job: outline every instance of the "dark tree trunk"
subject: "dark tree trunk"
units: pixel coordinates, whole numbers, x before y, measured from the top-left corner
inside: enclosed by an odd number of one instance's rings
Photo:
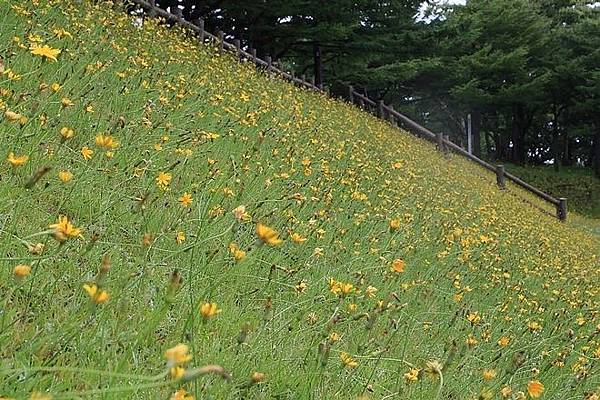
[[[314,67],[315,85],[320,88],[323,84],[323,70],[322,55],[321,48],[318,42],[313,45]]]
[[[554,117],[552,124],[552,151],[553,155],[554,163],[553,162],[555,172],[559,172],[561,164],[562,158],[560,146],[560,139],[558,123],[558,117],[555,112]]]
[[[572,166],[573,164],[572,149],[572,145],[571,140],[566,133],[564,136],[563,134],[563,140],[562,161],[562,165],[565,166]]]
[[[481,115],[481,111],[476,108],[472,110],[471,117],[472,142],[473,148],[473,154],[477,157],[481,157]]]
[[[506,145],[505,141],[503,140],[503,136],[500,132],[496,132],[495,134],[494,132],[494,139],[496,150],[496,157],[494,157],[498,160],[504,160],[508,158],[507,156]]]
[[[560,149],[559,139],[560,139],[557,131],[553,129],[552,136],[552,144],[553,164],[554,170],[555,172],[559,172],[561,164],[561,158],[562,160]]]
[[[511,138],[512,144],[511,161],[517,164],[524,164],[526,152],[525,149],[525,143],[524,143],[526,127],[527,123],[526,122],[524,107],[519,104],[514,106],[513,107],[513,114]]]
[[[486,150],[486,154],[489,160],[493,158],[492,145],[492,141],[491,133],[488,131],[486,131],[484,135],[485,144]]]

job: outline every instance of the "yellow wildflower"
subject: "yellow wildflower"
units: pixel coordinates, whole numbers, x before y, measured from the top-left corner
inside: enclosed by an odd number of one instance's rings
[[[53,61],[57,61],[57,57],[61,52],[61,50],[52,48],[47,45],[41,46],[33,45],[30,49],[31,54],[46,58]]]
[[[171,368],[170,368],[169,372],[172,379],[179,379],[184,376],[186,371],[185,368],[184,368],[180,366],[175,366]]]
[[[67,31],[63,28],[57,28],[53,29],[53,32],[58,38],[67,37],[72,39],[72,37],[71,33]]]
[[[15,266],[13,270],[13,273],[16,278],[23,278],[29,275],[31,271],[31,267],[28,265],[22,264],[18,264],[20,265]]]
[[[155,180],[158,187],[163,190],[166,190],[170,183],[172,179],[172,175],[170,173],[164,172],[160,172],[158,176],[157,176]]]
[[[145,246],[150,246],[152,243],[154,239],[153,235],[149,233],[145,233],[142,238],[142,245]]]
[[[182,231],[178,231],[175,238],[177,243],[179,244],[183,243],[186,239],[185,233]]]
[[[320,257],[324,255],[324,249],[320,247],[316,247],[313,251],[312,255],[315,257]]]
[[[477,344],[478,342],[478,340],[471,334],[470,333],[466,340],[466,344],[470,346],[473,346]]]
[[[350,283],[346,283],[337,281],[330,277],[329,281],[330,291],[335,294],[338,295],[346,295],[351,293],[355,290],[354,286]]]
[[[256,231],[258,236],[261,241],[271,246],[276,246],[282,243],[282,240],[278,238],[278,233],[271,228],[259,222],[256,227]]]
[[[66,108],[67,107],[73,106],[74,104],[69,98],[65,97],[64,96],[61,100],[61,105]]]
[[[185,389],[179,389],[171,395],[170,400],[195,400],[195,397],[187,392]]]
[[[295,232],[290,236],[294,243],[298,243],[300,244],[306,242],[308,239],[299,234]]]
[[[295,287],[295,291],[298,293],[304,293],[308,287],[308,283],[307,285],[306,281],[303,280],[296,284]]]
[[[7,158],[7,160],[13,167],[17,167],[21,166],[26,163],[29,159],[30,158],[26,155],[17,156],[12,152],[10,152]]]
[[[536,380],[532,381],[529,381],[527,385],[527,391],[529,395],[533,398],[537,398],[541,397],[541,396],[544,391],[544,386],[540,381]]]
[[[512,390],[509,386],[505,386],[500,390],[500,394],[501,394],[503,398],[507,398],[511,396],[513,392]]]
[[[391,230],[397,230],[400,226],[400,220],[398,219],[393,219],[389,221],[389,226]]]
[[[400,273],[404,272],[405,267],[405,263],[404,260],[400,259],[394,259],[391,266],[391,271],[393,272]]]
[[[378,290],[377,288],[372,286],[368,286],[365,290],[365,295],[370,298],[371,298],[375,297]]]
[[[109,300],[109,296],[106,291],[99,288],[97,284],[93,283],[91,284],[83,284],[83,288],[87,293],[91,299],[94,303],[99,304],[105,302]]]
[[[66,183],[72,180],[73,176],[73,175],[70,171],[66,170],[60,170],[58,174],[59,179],[63,182]]]
[[[228,247],[231,253],[234,257],[236,261],[240,261],[244,259],[246,255],[246,252],[242,250],[234,243],[230,243]]]
[[[415,368],[411,368],[407,373],[404,373],[404,377],[407,382],[414,382],[418,380],[420,369]]]
[[[64,140],[71,139],[74,135],[74,130],[68,127],[64,127],[60,129],[60,134]]]
[[[49,225],[49,228],[53,230],[52,233],[55,239],[60,242],[63,242],[70,238],[83,237],[80,228],[75,228],[66,216],[59,216],[58,223]]]
[[[84,146],[81,150],[81,153],[84,158],[84,159],[88,160],[91,159],[94,152],[88,146]]]
[[[470,312],[467,316],[467,320],[473,325],[475,325],[480,322],[481,318],[481,317],[478,312]]]
[[[350,368],[354,368],[358,366],[358,362],[347,353],[343,351],[340,355],[340,358],[344,366]]]
[[[98,134],[95,138],[95,142],[97,146],[110,150],[112,150],[119,146],[119,142],[113,139],[115,138],[111,135]]]
[[[542,328],[541,324],[540,324],[536,321],[529,321],[527,325],[529,329],[533,332],[541,330]]]
[[[178,200],[184,208],[185,207],[189,207],[191,204],[193,199],[190,193],[184,192],[183,194]]]
[[[188,354],[189,349],[187,345],[183,344],[179,344],[167,350],[166,350],[164,355],[167,360],[167,367],[169,368],[181,365],[191,360],[193,355]]]
[[[19,121],[21,119],[22,115],[18,113],[8,110],[6,110],[4,114],[5,117],[8,121],[13,122]]]
[[[206,319],[213,317],[220,313],[222,310],[218,308],[217,303],[211,302],[213,303],[209,303],[207,302],[200,305],[200,312],[203,318]]]
[[[485,369],[483,372],[483,378],[486,380],[492,380],[496,377],[497,373],[495,370],[491,369]]]

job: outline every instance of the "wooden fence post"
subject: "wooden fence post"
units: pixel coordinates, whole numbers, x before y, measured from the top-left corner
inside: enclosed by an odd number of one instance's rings
[[[393,110],[394,112],[393,105],[390,105],[389,107],[390,111],[388,114],[388,118],[390,123],[394,126],[396,126],[396,118],[394,115]]]
[[[272,59],[270,55],[266,55],[268,56],[265,56],[265,60],[267,64],[267,72],[270,72],[272,68]]]
[[[567,199],[565,198],[558,198],[559,202],[556,207],[557,207],[557,218],[562,222],[566,222],[567,218]]]
[[[183,17],[183,15],[182,10],[178,7],[174,7],[171,13],[173,14],[177,17],[177,21],[176,23],[180,24]]]
[[[439,151],[443,151],[444,144],[443,143],[443,135],[441,132],[437,132],[436,135],[437,147]]]
[[[220,52],[223,52],[224,50],[224,32],[222,31],[218,31],[217,33],[218,43],[218,47]]]
[[[257,61],[257,50],[254,48],[252,48],[250,52],[252,57],[252,60],[256,65]]]
[[[312,77],[311,75],[310,82],[311,85],[314,89],[315,85],[315,79],[314,74]]]
[[[156,16],[156,12],[155,10],[156,4],[156,0],[149,0],[149,3],[152,8],[147,12],[148,16],[152,18]]]
[[[353,104],[354,104],[354,89],[352,85],[349,85],[348,88],[348,98],[350,103]]]
[[[201,43],[204,43],[204,20],[201,18],[199,18],[192,21],[193,25],[197,26],[199,29],[199,39]]]
[[[496,168],[496,175],[497,183],[498,187],[502,190],[505,190],[506,188],[505,168],[504,165],[497,165]]]
[[[378,103],[377,116],[381,119],[385,119],[384,110],[384,102],[383,100],[379,100]]]
[[[449,154],[450,150],[449,146],[446,144],[450,141],[449,134],[448,136],[447,134],[443,136],[443,152],[446,156]]]
[[[241,60],[242,59],[241,54],[241,43],[240,39],[235,39],[234,41],[234,45],[236,49],[236,55],[239,60]]]

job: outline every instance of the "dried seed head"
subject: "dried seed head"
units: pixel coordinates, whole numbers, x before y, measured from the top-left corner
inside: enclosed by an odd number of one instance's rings
[[[30,254],[35,255],[41,255],[45,247],[43,243],[37,243],[35,244],[28,244],[27,246],[30,253]]]
[[[251,376],[251,382],[255,384],[263,381],[266,379],[266,375],[264,373],[258,372],[253,372]]]

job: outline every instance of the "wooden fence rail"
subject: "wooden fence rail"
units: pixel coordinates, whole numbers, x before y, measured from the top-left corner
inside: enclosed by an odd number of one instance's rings
[[[473,155],[444,136],[440,133],[435,133],[395,110],[381,100],[377,101],[371,99],[367,96],[356,91],[353,87],[349,85],[347,97],[351,104],[357,104],[371,112],[381,119],[387,120],[393,124],[398,123],[417,135],[436,142],[439,150],[445,152],[451,150],[467,158],[482,167],[496,174],[496,180],[500,189],[506,189],[506,179],[543,200],[554,205],[556,209],[556,217],[563,222],[567,220],[567,198],[555,198],[527,183],[512,174],[506,172],[503,165],[493,165]],[[234,38],[232,43],[228,42],[225,33],[221,31],[214,35],[204,30],[204,22],[201,18],[191,22],[182,18],[181,10],[177,9],[174,14],[156,6],[155,0],[122,0],[123,2],[135,5],[144,10],[146,16],[163,18],[169,23],[182,26],[195,33],[203,44],[206,41],[216,45],[220,51],[226,50],[236,54],[240,61],[252,62],[259,67],[264,68],[267,73],[274,74],[299,86],[320,92],[325,92],[322,87],[316,86],[312,76],[308,82],[304,76],[299,78],[274,66],[272,58],[266,54],[264,61],[257,56],[256,49],[248,47],[249,53],[241,47],[241,42]]]

